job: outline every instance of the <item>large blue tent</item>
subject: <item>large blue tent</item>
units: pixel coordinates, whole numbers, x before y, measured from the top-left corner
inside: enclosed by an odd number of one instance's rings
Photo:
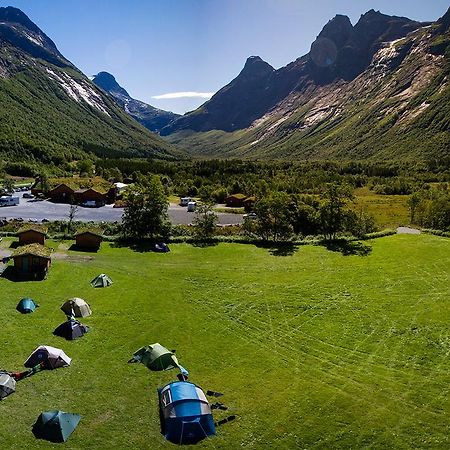
[[[159,403],[161,426],[161,431],[167,440],[173,443],[180,444],[194,444],[205,438],[216,434],[214,421],[212,416],[210,404],[201,388],[192,383],[184,381],[177,381],[169,384],[158,390],[159,396]]]

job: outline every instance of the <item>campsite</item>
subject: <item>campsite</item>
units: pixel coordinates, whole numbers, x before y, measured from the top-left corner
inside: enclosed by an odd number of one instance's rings
[[[204,247],[175,243],[168,254],[135,250],[105,242],[95,256],[88,259],[80,252],[70,251],[68,243],[49,240],[46,244],[65,257],[54,258],[46,279],[39,281],[13,281],[0,277],[0,316],[3,344],[1,369],[23,370],[23,361],[41,344],[62,349],[71,359],[71,366],[42,371],[18,383],[17,391],[0,402],[0,438],[3,448],[44,449],[57,447],[33,436],[32,426],[43,411],[62,411],[82,416],[77,427],[63,447],[69,449],[98,449],[111,448],[173,448],[160,433],[157,389],[176,380],[174,371],[151,371],[139,364],[126,363],[137,349],[158,342],[175,351],[180,361],[189,371],[191,380],[203,388],[222,392],[230,412],[214,411],[215,421],[234,413],[237,419],[218,428],[216,436],[197,443],[198,448],[316,448],[359,448],[371,444],[376,448],[449,447],[448,423],[450,412],[449,388],[448,291],[450,256],[450,240],[432,235],[392,235],[359,243],[367,252],[344,252],[315,245],[304,245],[282,254],[269,248],[223,243]],[[65,319],[61,306],[72,298],[82,298],[89,304],[93,314],[79,319],[90,331],[72,342],[51,333]],[[21,314],[15,309],[21,298],[31,298],[40,306],[31,314]],[[109,274],[114,284],[98,290],[89,283],[100,273]],[[12,240],[5,238],[0,244],[2,250],[9,248]]]

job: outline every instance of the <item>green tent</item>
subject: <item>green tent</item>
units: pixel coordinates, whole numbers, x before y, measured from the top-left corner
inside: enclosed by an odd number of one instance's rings
[[[47,411],[41,413],[33,426],[32,431],[36,438],[43,439],[53,442],[65,442],[75,429],[81,419],[80,415],[67,413],[60,411]]]
[[[109,286],[113,283],[111,279],[105,274],[100,274],[91,281],[91,286],[96,287],[105,287]]]
[[[128,362],[133,363],[140,362],[146,366],[149,370],[156,371],[169,370],[176,367],[180,367],[177,359],[173,352],[158,343],[156,343],[146,347],[142,347],[134,353],[132,358]]]

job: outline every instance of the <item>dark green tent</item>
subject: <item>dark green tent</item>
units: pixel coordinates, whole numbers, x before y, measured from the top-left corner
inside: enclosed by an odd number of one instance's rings
[[[47,411],[41,413],[33,427],[32,431],[36,438],[43,439],[53,442],[65,442],[75,429],[80,421],[81,416],[60,411]]]
[[[128,361],[131,363],[140,362],[149,368],[150,370],[155,371],[169,370],[180,366],[174,353],[158,343],[156,343],[146,347],[142,347],[133,354],[133,357]]]
[[[35,303],[34,299],[28,298],[25,298],[21,299],[16,308],[20,313],[25,314],[34,312],[37,307],[39,307],[39,305]]]

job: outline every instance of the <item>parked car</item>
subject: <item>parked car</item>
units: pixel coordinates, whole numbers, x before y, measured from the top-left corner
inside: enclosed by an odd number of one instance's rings
[[[196,202],[194,201],[190,201],[192,202],[188,202],[187,207],[187,211],[190,212],[194,212],[196,208]]]
[[[253,212],[246,214],[243,215],[244,220],[256,220],[257,218],[257,214]]]
[[[34,197],[35,196],[30,193],[26,192],[23,194],[23,198],[33,199]]]

